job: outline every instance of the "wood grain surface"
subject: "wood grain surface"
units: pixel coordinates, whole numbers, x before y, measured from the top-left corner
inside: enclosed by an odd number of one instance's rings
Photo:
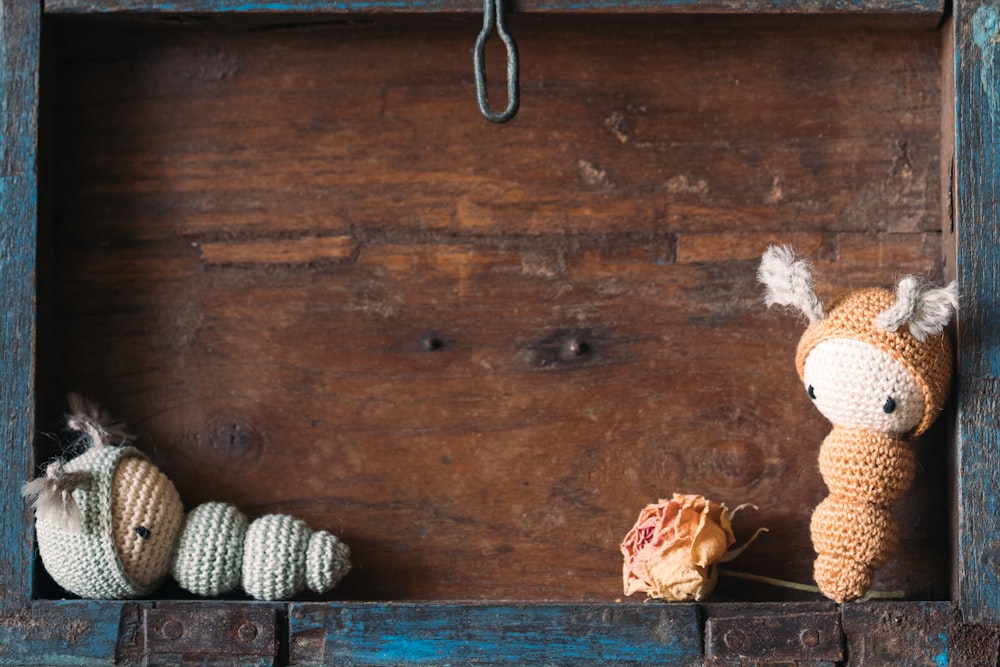
[[[34,417],[34,342],[35,332],[34,289],[37,204],[36,158],[39,20],[40,7],[15,0],[0,0],[0,128],[2,135],[0,146],[0,377],[4,378],[0,384],[0,441],[4,448],[4,463],[0,469],[0,534],[6,546],[0,550],[0,614],[18,609],[31,585],[31,539],[32,525],[20,495],[20,487],[31,474],[31,446]]]
[[[957,520],[956,593],[966,618],[975,623],[1000,624],[1000,579],[996,565],[1000,562],[997,537],[1000,526],[997,477],[1000,442],[997,417],[1000,362],[1000,329],[997,325],[998,281],[998,189],[1000,154],[996,140],[1000,119],[1000,94],[997,76],[1000,72],[1000,48],[998,44],[1000,13],[995,3],[963,2],[954,19],[955,85],[959,100],[956,106],[954,133],[960,150],[956,162],[955,223],[959,238],[957,268],[959,281],[968,306],[960,311],[959,334],[964,344],[960,358],[958,394],[962,407],[957,416],[958,452]]]
[[[830,427],[812,407],[794,374],[793,353],[803,325],[789,314],[765,310],[755,276],[757,259],[769,242],[790,242],[814,260],[822,297],[870,284],[889,286],[906,272],[941,278],[939,34],[932,30],[851,29],[805,19],[524,17],[516,21],[522,60],[522,106],[516,120],[500,128],[483,121],[475,105],[470,42],[479,21],[468,17],[296,20],[53,19],[54,57],[47,187],[54,197],[45,224],[39,353],[50,371],[39,375],[39,431],[56,435],[65,391],[79,389],[129,423],[190,505],[212,499],[237,503],[252,514],[288,511],[342,536],[354,549],[355,569],[333,596],[360,600],[481,599],[613,600],[621,595],[619,543],[643,505],[675,492],[700,493],[727,504],[756,503],[736,522],[739,537],[770,528],[733,568],[806,582],[812,578],[808,515],[825,492],[815,464],[818,446]],[[941,431],[918,442],[919,478],[898,508],[903,544],[874,584],[924,600],[948,597],[947,457]],[[720,597],[774,599],[784,593],[723,579]],[[488,54],[499,85],[500,51]],[[50,439],[39,437],[40,456],[54,452]]]

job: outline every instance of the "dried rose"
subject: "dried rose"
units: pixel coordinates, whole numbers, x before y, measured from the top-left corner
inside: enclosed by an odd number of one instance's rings
[[[636,523],[623,540],[621,550],[624,557],[623,578],[625,596],[644,591],[649,597],[677,601],[701,600],[714,589],[717,573],[716,564],[722,560],[735,541],[728,508],[698,495],[674,494],[673,499],[648,505],[642,510]]]

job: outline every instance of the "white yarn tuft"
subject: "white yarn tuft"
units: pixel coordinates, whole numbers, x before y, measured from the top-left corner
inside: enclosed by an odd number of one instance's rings
[[[22,495],[33,503],[37,517],[51,522],[70,533],[80,533],[82,524],[82,514],[72,494],[75,489],[87,485],[90,478],[86,472],[65,472],[63,461],[56,461],[48,465],[46,475],[26,483],[22,488]]]
[[[124,424],[117,422],[112,422],[110,416],[95,404],[91,403],[76,393],[70,393],[67,398],[72,414],[67,416],[67,425],[70,429],[84,434],[89,442],[89,448],[101,448],[110,444],[121,446],[127,445],[133,438],[125,429]]]
[[[881,329],[892,332],[896,331],[904,324],[908,324],[910,333],[920,342],[924,342],[928,336],[940,333],[950,321],[958,306],[957,284],[953,282],[944,287],[936,287],[922,283],[916,276],[907,276],[900,280],[896,289],[897,300],[893,305],[878,315],[876,322]]]
[[[803,260],[797,260],[791,247],[770,245],[763,255],[757,274],[758,280],[766,287],[765,302],[768,307],[774,304],[795,308],[802,312],[812,324],[824,318],[823,306],[813,289],[812,273],[808,263]]]

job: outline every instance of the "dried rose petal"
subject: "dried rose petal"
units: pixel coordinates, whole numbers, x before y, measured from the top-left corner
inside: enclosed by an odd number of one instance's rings
[[[635,524],[622,541],[624,594],[628,595],[644,591],[649,597],[666,599],[672,601],[689,601],[704,598],[714,587],[716,576],[716,565],[735,541],[727,508],[697,495],[674,494],[673,498],[648,505],[642,510]]]

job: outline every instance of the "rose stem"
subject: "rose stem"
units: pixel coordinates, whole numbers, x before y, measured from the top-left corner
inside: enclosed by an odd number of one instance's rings
[[[822,593],[817,586],[795,582],[759,575],[729,570],[720,568],[719,573],[724,576],[728,576],[806,592]],[[855,601],[864,602],[874,599],[899,599],[905,596],[904,591],[898,590],[894,591],[870,591]]]

